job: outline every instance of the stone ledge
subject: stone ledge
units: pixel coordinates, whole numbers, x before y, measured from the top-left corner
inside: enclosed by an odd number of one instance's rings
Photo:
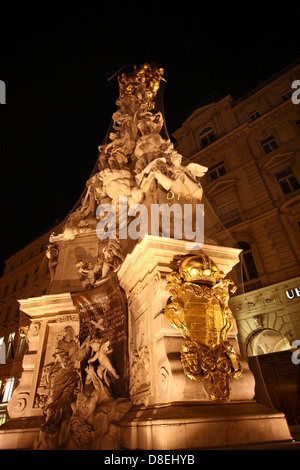
[[[134,408],[127,413],[120,423],[122,427],[122,446],[126,449],[162,450],[183,449],[205,449],[221,447],[267,443],[293,442],[283,413],[277,411],[255,402],[236,402],[228,404],[206,404],[196,403],[192,404],[174,403],[167,405],[159,405],[141,409]]]

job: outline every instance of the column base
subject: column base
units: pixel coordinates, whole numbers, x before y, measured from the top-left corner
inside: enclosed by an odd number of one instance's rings
[[[143,409],[134,408],[127,413],[120,423],[122,427],[122,448],[127,449],[156,450],[193,449],[201,449],[224,448],[232,446],[281,442],[293,442],[284,414],[253,401],[250,402],[233,402],[228,404],[174,403],[167,405],[157,405]]]

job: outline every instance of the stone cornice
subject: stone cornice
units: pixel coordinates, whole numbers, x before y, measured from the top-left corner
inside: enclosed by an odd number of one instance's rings
[[[72,301],[71,295],[68,291],[68,293],[57,294],[25,299],[18,300],[20,306],[20,310],[28,315],[32,318],[36,317],[56,315],[61,312],[61,313],[68,312],[68,314],[78,313]]]

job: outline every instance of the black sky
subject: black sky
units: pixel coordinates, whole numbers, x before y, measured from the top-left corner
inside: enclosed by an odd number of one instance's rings
[[[163,66],[167,82],[164,92],[164,103],[167,128],[171,135],[195,108],[216,97],[221,98],[229,94],[237,98],[295,60],[300,56],[300,9],[295,2],[287,1],[283,4],[269,3],[263,11],[259,2],[203,5],[195,2],[172,3],[172,8],[157,4],[101,3],[97,6],[72,7],[68,10],[49,3],[31,11],[27,4],[2,11],[0,39],[0,79],[5,81],[7,89],[7,104],[0,107],[1,213],[0,272],[5,259],[68,213],[79,198],[97,160],[97,149],[106,135],[118,95],[117,79],[107,80],[121,67],[125,65],[124,71],[131,71],[134,65],[155,61]]]

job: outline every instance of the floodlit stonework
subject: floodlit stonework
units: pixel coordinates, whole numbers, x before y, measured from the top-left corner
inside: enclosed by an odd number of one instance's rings
[[[20,380],[7,405],[9,418],[0,429],[0,448],[87,450],[92,449],[183,449],[225,447],[229,445],[285,441],[290,442],[291,438],[284,414],[255,398],[255,379],[239,346],[237,323],[227,303],[231,283],[228,277],[239,261],[241,249],[234,246],[233,237],[221,237],[213,231],[214,224],[219,222],[218,217],[208,218],[210,211],[208,206],[203,244],[197,246],[187,238],[176,238],[176,217],[169,215],[170,231],[166,237],[161,217],[153,234],[153,219],[148,219],[148,233],[140,237],[123,236],[123,229],[131,225],[130,210],[137,204],[143,204],[150,214],[151,205],[168,203],[173,197],[180,204],[188,203],[194,216],[198,204],[206,204],[201,182],[209,170],[205,163],[185,160],[166,135],[162,111],[155,108],[155,100],[164,76],[161,68],[144,64],[130,74],[119,77],[120,93],[108,142],[99,147],[98,165],[86,185],[86,190],[77,208],[50,234],[47,249],[47,261],[49,270],[47,291],[18,299],[27,335],[28,348],[24,356]],[[96,209],[106,204],[115,208],[117,224],[107,225],[107,231],[115,236],[99,236],[98,225],[106,215]],[[126,211],[120,206],[120,196],[126,196]],[[120,221],[120,213],[129,214],[128,219]]]
[[[238,325],[240,347],[244,354],[252,356],[254,341],[256,353],[259,349],[257,334],[264,332],[265,336],[261,335],[261,353],[274,352],[289,348],[294,340],[300,338],[299,297],[288,298],[285,292],[299,287],[300,261],[299,239],[300,229],[300,107],[292,102],[293,84],[300,75],[300,66],[298,61],[292,64],[240,98],[235,100],[229,95],[220,100],[197,109],[174,134],[178,144],[178,151],[187,159],[187,163],[199,162],[209,168],[201,181],[207,198],[206,203],[219,218],[214,219],[209,212],[210,222],[205,224],[206,234],[220,243],[231,238],[235,246],[242,248],[243,269],[234,269],[233,278],[238,286],[238,291],[229,301]],[[266,341],[271,329],[278,334],[270,341]]]

